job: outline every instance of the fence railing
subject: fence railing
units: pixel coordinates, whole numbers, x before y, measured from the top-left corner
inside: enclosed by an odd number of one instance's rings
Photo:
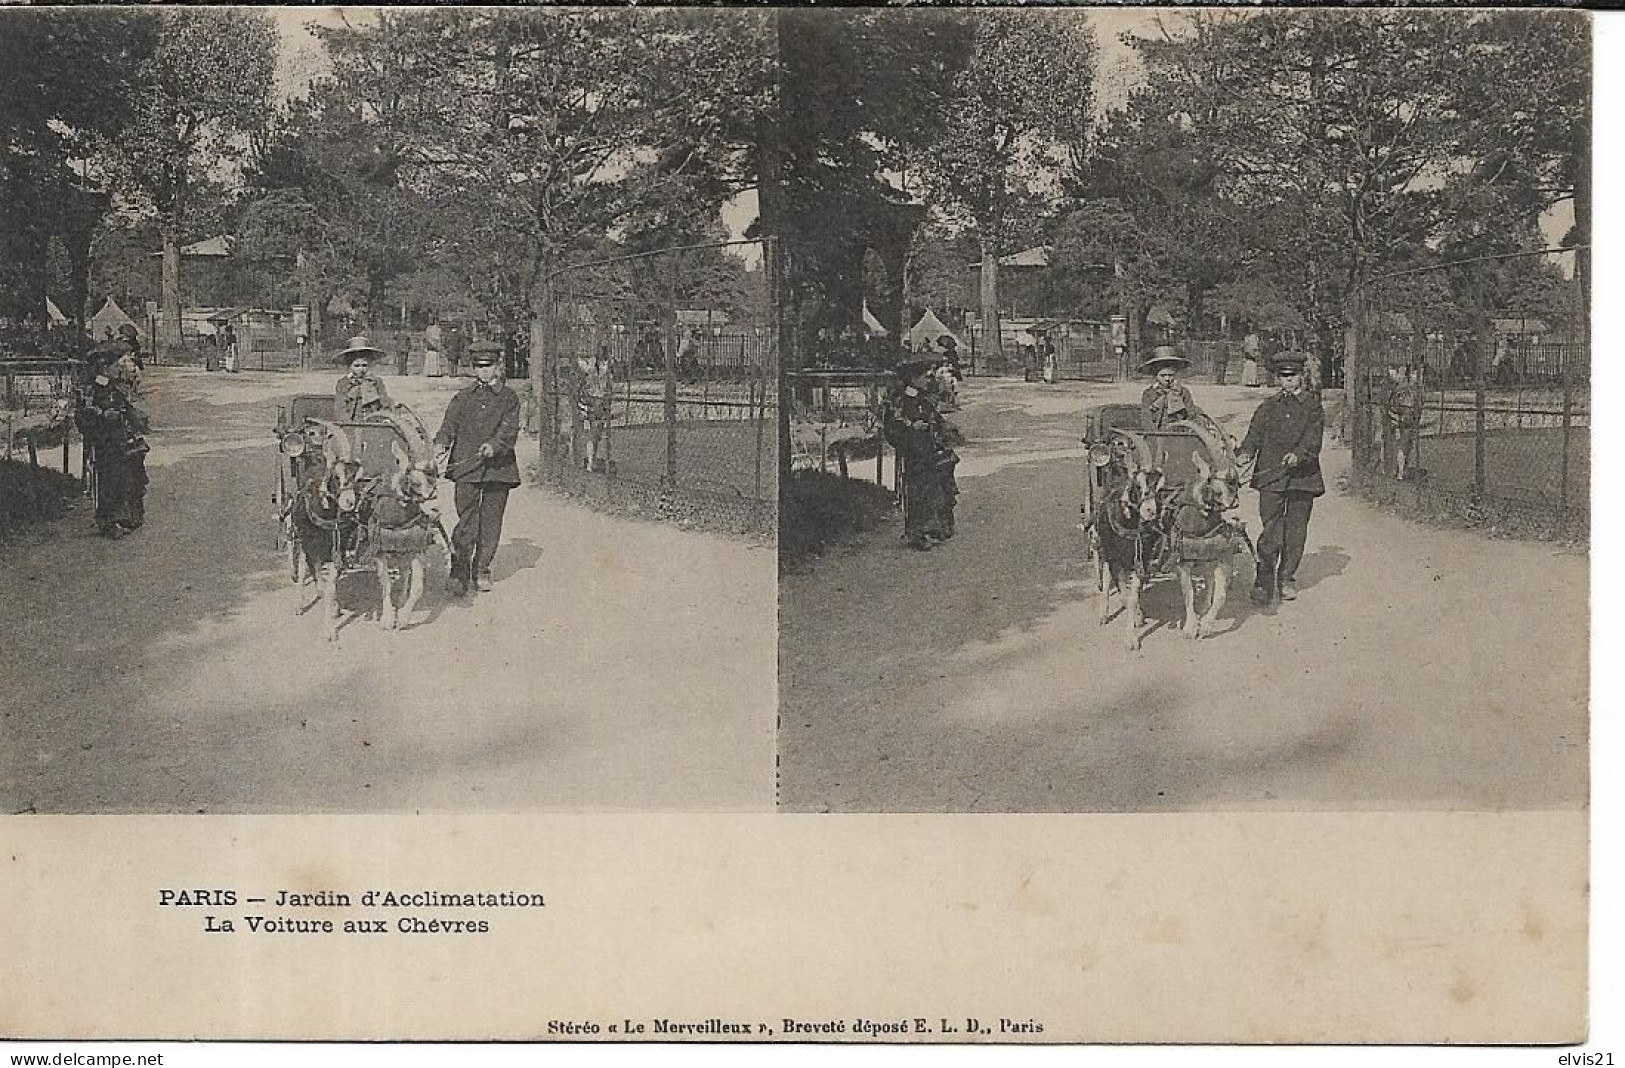
[[[895,463],[888,469],[888,454],[882,430],[882,407],[887,390],[896,382],[895,374],[885,371],[804,371],[789,375],[791,463],[793,469],[837,470],[843,477],[873,478],[879,485],[895,484]]]
[[[1132,378],[1139,364],[1151,355],[1151,346],[1143,345],[1139,354],[1126,357],[1113,347],[1109,329],[1055,330],[1047,337],[1054,346],[1054,377],[1061,381],[1114,381],[1126,372]],[[1240,384],[1245,353],[1240,339],[1185,338],[1172,343],[1176,351],[1191,363],[1186,374],[1220,383]],[[978,376],[1022,376],[1032,381],[1045,375],[1046,353],[1040,348],[1007,344],[1004,357],[990,357],[974,348],[964,366],[967,373]],[[1340,365],[1335,362],[1324,377],[1329,385],[1340,385]]]
[[[1426,513],[1455,517],[1514,533],[1548,537],[1580,537],[1589,530],[1591,393],[1590,354],[1582,319],[1558,306],[1542,317],[1543,336],[1519,333],[1533,317],[1510,314],[1500,318],[1449,304],[1424,305],[1412,289],[1397,295],[1378,283],[1364,296],[1353,330],[1358,370],[1349,393],[1349,442],[1353,451],[1352,479],[1357,489],[1371,497]],[[1475,262],[1406,273],[1407,283],[1426,273],[1471,269]],[[1454,291],[1430,279],[1436,294]]]
[[[692,311],[702,298],[681,288],[696,273],[687,271],[703,253],[712,272],[729,267],[715,256],[741,242],[640,253],[564,270],[551,277],[551,299],[540,326],[545,363],[539,370],[536,409],[543,477],[571,493],[663,517],[768,536],[776,527],[778,488],[778,355],[775,335],[762,314],[765,294],[742,316]],[[601,290],[615,293],[614,299],[592,296]]]

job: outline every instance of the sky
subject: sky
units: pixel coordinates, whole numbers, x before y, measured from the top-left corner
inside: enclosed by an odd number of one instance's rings
[[[278,94],[284,99],[302,94],[312,78],[325,74],[328,68],[322,47],[316,37],[307,27],[310,23],[333,26],[342,25],[345,9],[316,7],[302,8],[279,7],[268,9],[278,30],[281,45],[277,69],[276,83]],[[364,9],[347,10],[352,21],[367,17]]]

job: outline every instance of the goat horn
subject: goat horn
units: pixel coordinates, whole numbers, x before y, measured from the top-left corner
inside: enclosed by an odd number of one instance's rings
[[[339,426],[332,424],[327,424],[328,432],[328,439],[332,454],[329,459],[329,465],[339,460],[346,461],[354,461],[353,444],[348,434]]]

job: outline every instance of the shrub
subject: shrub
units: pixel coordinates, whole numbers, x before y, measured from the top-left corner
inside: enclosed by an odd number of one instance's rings
[[[69,503],[81,493],[82,485],[78,479],[47,467],[37,467],[15,460],[0,460],[0,534],[14,533],[38,522],[57,518],[66,512]]]
[[[781,566],[795,565],[821,553],[832,545],[842,543],[876,528],[896,506],[891,491],[874,483],[846,478],[822,471],[802,470],[793,473],[781,497],[779,529],[779,556]]]

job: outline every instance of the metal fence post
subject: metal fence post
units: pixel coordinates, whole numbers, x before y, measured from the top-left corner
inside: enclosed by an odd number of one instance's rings
[[[1476,499],[1484,498],[1487,491],[1486,469],[1487,399],[1486,361],[1482,331],[1476,331],[1475,336],[1476,359],[1475,376],[1475,438],[1473,494]]]
[[[1357,480],[1370,468],[1369,430],[1367,423],[1369,400],[1369,384],[1364,366],[1367,295],[1357,289],[1351,301],[1349,318],[1352,324],[1345,354],[1344,375],[1353,473]]]
[[[666,430],[666,480],[669,486],[676,483],[677,436],[677,366],[674,339],[668,338],[662,346],[665,359],[664,418]]]
[[[1568,500],[1570,469],[1569,457],[1571,444],[1573,396],[1571,362],[1567,352],[1563,350],[1562,365],[1562,419],[1560,476],[1559,515],[1560,524],[1566,526],[1568,519]]]
[[[755,414],[754,480],[753,485],[754,494],[759,499],[761,495],[762,465],[766,419],[766,383],[764,379],[759,383],[752,381],[750,387],[752,404]],[[759,401],[757,395],[758,389],[760,393]]]

